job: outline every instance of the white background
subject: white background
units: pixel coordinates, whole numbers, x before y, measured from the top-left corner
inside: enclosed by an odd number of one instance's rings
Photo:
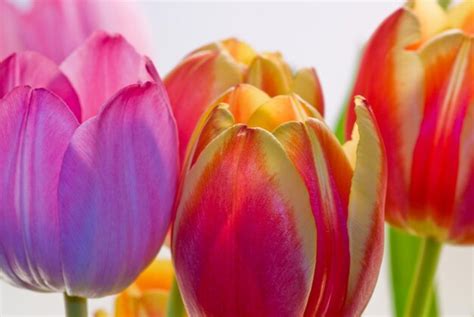
[[[162,77],[186,54],[197,47],[214,40],[232,36],[238,37],[248,42],[259,50],[280,50],[293,67],[315,66],[322,82],[326,103],[326,116],[329,123],[333,125],[349,89],[356,65],[357,57],[361,48],[372,32],[383,19],[401,5],[402,1],[328,1],[324,2],[308,3],[277,3],[273,2],[255,3],[246,2],[234,3],[220,3],[204,2],[182,3],[143,1],[139,4],[150,24],[150,33],[154,47],[150,54]],[[443,251],[438,276],[439,294],[443,316],[474,316],[474,248],[447,247]],[[0,316],[59,316],[63,314],[62,294],[40,294],[14,288],[0,282]],[[366,316],[391,316],[391,307],[388,274],[385,260],[374,295],[365,313]],[[112,298],[90,301],[91,312],[98,308],[106,308],[111,310]]]

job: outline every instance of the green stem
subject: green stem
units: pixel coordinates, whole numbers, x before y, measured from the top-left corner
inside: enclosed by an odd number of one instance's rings
[[[64,294],[65,308],[67,317],[87,317],[87,299],[79,297],[71,296]]]
[[[172,286],[168,302],[167,313],[167,317],[180,317],[185,316],[185,310],[178,284],[177,285],[176,277],[174,277]]]
[[[441,243],[431,238],[426,238],[423,243],[421,253],[420,251],[417,267],[412,282],[405,313],[405,317],[422,317],[426,316],[432,297],[432,293],[433,283],[442,247]]]

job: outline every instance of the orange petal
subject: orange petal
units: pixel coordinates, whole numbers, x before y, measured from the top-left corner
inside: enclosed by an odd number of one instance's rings
[[[366,47],[360,64],[360,68],[348,110],[346,137],[350,138],[355,116],[352,100],[357,95],[363,95],[370,103],[377,120],[387,151],[389,185],[387,196],[387,219],[391,224],[401,227],[405,227],[406,213],[409,208],[409,183],[411,175],[411,161],[422,117],[423,105],[423,95],[419,93],[423,88],[423,71],[421,63],[416,53],[405,50],[407,46],[419,42],[420,34],[418,20],[409,9],[399,9],[385,20],[375,32]]]
[[[376,283],[383,255],[384,223],[384,209],[387,180],[387,174],[386,158],[383,143],[372,111],[365,105],[365,101],[361,98],[356,98],[357,126],[359,130],[360,140],[358,144],[356,164],[352,181],[349,203],[349,216],[348,220],[351,264],[346,301],[344,312],[344,316],[360,316],[371,296]]]
[[[165,317],[167,312],[167,307],[169,296],[169,292],[161,290],[149,290],[144,292],[140,299],[140,304],[144,312],[144,317]],[[180,315],[175,317],[181,317]]]
[[[275,130],[274,134],[279,140],[304,179],[310,195],[311,204],[318,232],[316,265],[311,293],[304,316],[335,316],[340,315],[346,292],[350,261],[347,225],[347,209],[352,176],[352,169],[338,141],[327,126],[321,120],[309,119],[305,122],[291,122],[282,125]]]
[[[450,228],[455,218],[462,215],[454,215],[457,185],[459,193],[463,190],[470,179],[465,171],[470,169],[469,157],[460,157],[461,137],[463,123],[466,117],[467,109],[474,104],[474,39],[459,32],[454,33],[445,33],[423,47],[420,53],[420,57],[425,67],[425,102],[424,115],[415,149],[413,156],[412,177],[410,196],[411,200],[410,225],[417,233],[436,237],[442,240],[446,239]],[[461,168],[465,174],[457,172]],[[465,163],[468,167],[459,166]]]
[[[218,136],[206,147],[186,177],[183,194],[173,228],[173,241],[172,245],[177,277],[186,307],[190,315],[224,316],[230,312],[237,316],[286,316],[302,314],[308,298],[314,271],[316,232],[307,190],[302,179],[277,140],[269,133],[261,129],[252,129],[238,124]]]
[[[324,115],[324,102],[321,84],[314,68],[303,68],[298,71],[294,76],[291,88],[292,91],[300,96],[306,101],[317,109],[320,114]]]
[[[140,309],[139,300],[140,293],[138,290],[132,291],[128,289],[127,290],[119,294],[115,300],[115,317],[128,317],[139,316]]]
[[[233,59],[238,62],[248,66],[253,60],[257,54],[253,48],[245,42],[242,41],[236,38],[228,38],[223,40],[211,43],[203,46],[195,50],[192,54],[208,50],[215,51],[225,52],[231,55]]]
[[[181,63],[166,77],[164,81],[170,100],[177,123],[180,143],[180,156],[183,161],[187,145],[194,129],[200,117],[216,98],[221,94],[234,85],[240,83],[242,79],[241,67],[227,54],[206,50],[208,51],[199,52],[189,56]]]
[[[454,28],[458,28],[474,37],[474,2],[471,0],[464,0],[450,9],[448,13],[448,21],[449,27]]]
[[[229,105],[229,110],[232,114],[236,122],[241,123],[247,123],[252,114],[254,113],[257,108],[269,100],[271,99],[266,93],[259,89],[251,85],[245,84],[240,84],[230,89],[216,100],[216,104],[219,103],[225,103]]]
[[[174,270],[170,259],[156,259],[141,273],[134,283],[137,288],[142,291],[154,289],[170,290],[172,283],[174,275]]]
[[[219,106],[215,107],[207,118],[202,130],[199,131],[199,135],[194,147],[193,146],[191,157],[190,166],[187,166],[187,169],[191,167],[204,149],[211,141],[221,133],[227,129],[234,125],[235,121],[232,115],[228,109],[229,108],[227,104],[220,104]]]
[[[291,95],[282,95],[273,98],[256,109],[248,121],[248,125],[251,127],[260,127],[265,129],[268,131],[272,131],[283,123],[290,121],[303,121],[310,117],[322,118],[321,117],[314,108],[299,97],[298,95],[293,94]]]
[[[278,95],[290,93],[290,88],[292,76],[285,62],[279,57],[272,55],[258,55],[249,67],[245,78],[245,82],[260,88],[272,97]]]

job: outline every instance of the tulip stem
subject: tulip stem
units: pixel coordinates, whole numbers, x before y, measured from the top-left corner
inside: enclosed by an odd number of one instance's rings
[[[168,301],[167,312],[167,317],[180,317],[185,316],[185,310],[178,284],[177,285],[176,277],[174,277]]]
[[[67,317],[87,317],[87,299],[85,298],[70,296],[65,293],[64,298],[66,314]]]
[[[426,316],[430,304],[434,278],[436,274],[437,267],[442,247],[442,244],[434,239],[430,238],[426,238],[423,243],[421,252],[420,252],[416,269],[409,294],[405,313],[405,317],[422,317]]]

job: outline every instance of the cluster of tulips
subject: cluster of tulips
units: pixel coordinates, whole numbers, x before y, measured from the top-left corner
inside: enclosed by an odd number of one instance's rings
[[[404,315],[408,317],[426,316],[442,243],[474,245],[474,3],[469,0],[444,8],[434,0],[412,0],[383,21],[365,47],[345,119],[345,142],[340,142],[324,120],[324,98],[315,69],[292,70],[279,53],[259,53],[238,39],[230,38],[195,49],[161,81],[152,61],[138,52],[127,39],[142,46],[141,36],[133,33],[125,22],[133,12],[122,3],[88,1],[37,1],[26,11],[1,0],[0,46],[0,277],[10,284],[35,291],[64,293],[67,316],[86,316],[86,299],[116,294],[115,316],[361,316],[375,287],[383,255],[385,222],[424,240]],[[173,260],[154,260],[163,243],[169,244]],[[113,35],[102,30],[120,31],[126,35]]]

